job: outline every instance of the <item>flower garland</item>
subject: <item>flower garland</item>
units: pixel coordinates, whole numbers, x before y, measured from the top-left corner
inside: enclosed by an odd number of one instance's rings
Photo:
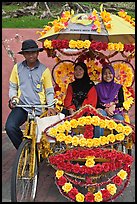
[[[48,31],[53,29],[55,33],[56,33],[63,29],[66,29],[68,25],[68,22],[71,17],[72,16],[74,15],[74,11],[72,10],[70,11],[64,11],[61,16],[61,18],[57,17],[59,18],[54,20],[55,21],[48,22],[48,25],[44,26],[44,28],[42,32],[38,31],[36,33],[41,35],[41,37],[45,35]]]
[[[122,8],[118,13],[118,15],[124,19],[125,19],[125,21],[129,22],[131,25],[135,27],[135,18],[133,18],[129,15],[127,15],[127,11],[126,13]]]
[[[69,48],[74,49],[87,49],[91,48],[93,50],[102,51],[100,50],[104,51],[108,50],[109,51],[117,51],[121,52],[123,51],[128,52],[133,52],[135,49],[135,45],[133,44],[124,44],[120,42],[118,43],[109,43],[103,42],[92,40],[93,41],[87,40],[70,40],[70,41],[66,39],[67,40],[48,40],[46,39],[43,44],[44,48],[53,49],[65,49]]]
[[[111,24],[112,19],[110,13],[105,10],[103,11],[102,11],[100,15],[103,21],[106,28],[106,29],[110,29],[112,27]]]
[[[65,142],[66,145],[70,144],[71,145],[77,147],[75,146],[87,147],[91,148],[92,147],[97,147],[102,146],[110,144],[108,143],[112,144],[116,141],[122,141],[133,132],[132,128],[128,125],[124,125],[120,123],[117,124],[115,121],[106,119],[106,117],[104,120],[97,116],[84,116],[77,119],[66,120],[63,124],[58,124],[52,127],[47,127],[49,128],[45,130],[46,134],[51,137],[55,137],[57,141],[61,142]],[[82,135],[78,135],[71,136],[71,134],[73,135],[73,131],[71,131],[72,128],[76,128],[79,126],[85,127],[90,125],[99,126],[102,128],[107,128],[111,130],[115,129],[118,133],[119,134],[113,135],[115,134],[110,134],[106,136],[101,136],[98,138],[94,138],[90,137],[91,131],[90,129],[86,129],[86,138]]]
[[[62,176],[59,176],[59,174],[61,174],[60,170],[57,170],[56,173],[56,184],[62,194],[69,199],[75,202],[101,202],[105,201],[107,202],[110,200],[114,199],[118,196],[120,195],[127,185],[129,181],[130,175],[130,173],[128,173],[124,170],[120,170],[116,176],[114,178],[112,182],[114,182],[107,185],[106,184],[106,188],[102,188],[102,189],[95,193],[89,192],[85,195],[79,192],[77,188],[72,185],[63,175],[64,172],[62,170]],[[124,184],[126,184],[122,190],[116,195],[115,195],[117,191],[117,184],[119,187],[126,178],[127,176],[127,182]]]
[[[87,148],[85,149],[80,148],[74,149],[75,148],[67,150],[65,153],[54,154],[56,155],[51,155],[49,158],[49,163],[56,169],[60,169],[64,171],[66,173],[72,173],[78,178],[83,175],[85,179],[87,177],[84,175],[92,175],[94,176],[99,175],[103,173],[106,173],[115,171],[120,168],[124,168],[125,166],[129,166],[131,165],[133,161],[133,157],[127,154],[125,154],[121,152],[117,152],[116,150],[108,149],[102,149],[98,148],[92,149]],[[103,163],[101,164],[96,164],[96,160],[98,163],[99,159],[101,161],[102,159]],[[82,161],[86,163],[83,165],[79,164],[78,161]],[[78,162],[74,165],[73,163],[74,161]],[[87,179],[85,185],[89,183],[88,182]]]
[[[107,201],[110,199],[114,199],[117,190],[117,186],[121,186],[123,181],[127,179],[127,181],[124,186],[123,191],[129,181],[132,161],[133,163],[133,158],[127,154],[123,154],[122,152],[117,152],[116,150],[100,149],[83,149],[77,148],[79,149],[72,149],[68,150],[64,153],[55,155],[49,157],[49,162],[53,167],[57,166],[57,170],[55,174],[56,176],[56,184],[63,194],[68,198],[74,201],[81,202],[96,202]],[[103,171],[106,173],[116,171],[117,173],[110,178],[106,181],[99,183],[92,182],[91,175],[94,177],[94,175],[100,175]],[[90,187],[89,192],[85,195],[79,192],[72,184],[86,187]],[[112,159],[109,166],[107,161],[101,165],[99,164],[95,164],[94,160],[98,158]],[[72,161],[82,159],[85,158],[85,166],[77,164],[70,163],[71,159]],[[102,189],[95,193],[91,192],[90,188],[98,187],[106,185],[106,188],[103,187]],[[84,183],[75,179],[71,179],[74,177],[79,179],[79,175],[83,175],[85,182]],[[69,174],[74,173],[70,177],[66,175],[68,171]],[[119,168],[123,168],[118,172],[117,171]],[[119,196],[122,190],[116,195]]]

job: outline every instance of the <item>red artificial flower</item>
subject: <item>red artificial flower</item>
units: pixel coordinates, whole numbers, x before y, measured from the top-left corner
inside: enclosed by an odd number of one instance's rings
[[[68,196],[72,199],[75,200],[76,195],[78,194],[78,191],[75,187],[73,188],[68,192]]]
[[[72,170],[74,173],[79,173],[80,166],[77,162],[77,164],[73,165]]]
[[[69,162],[65,163],[63,162],[65,170],[68,172],[72,171],[73,167],[73,165]]]
[[[102,166],[104,172],[108,172],[110,169],[110,164],[108,163],[103,163]]]
[[[124,44],[124,51],[127,52],[129,51],[130,52],[134,51],[135,47],[134,45],[128,44]]]
[[[67,179],[63,176],[62,176],[58,179],[57,183],[59,186],[63,186],[67,181]]]
[[[116,169],[120,169],[118,168],[122,167],[123,162],[121,161],[116,161],[115,164]]]
[[[92,184],[92,179],[89,177],[87,177],[86,180],[86,184]]]
[[[80,166],[79,173],[82,174],[86,174],[87,167],[86,166],[82,166],[81,168]]]
[[[112,181],[113,181],[113,183],[119,186],[122,184],[122,180],[119,176],[115,176]]]
[[[102,166],[100,165],[102,164],[96,164],[93,168],[94,170],[95,175],[96,174],[100,174],[103,170]]]
[[[111,195],[107,189],[101,189],[101,191],[103,199],[108,199]]]
[[[133,158],[133,157],[127,154],[125,154],[124,160],[124,164],[125,162],[126,164],[131,165],[134,159]]]
[[[131,167],[126,164],[123,168],[123,170],[124,170],[128,173],[130,173],[131,169]]]
[[[79,152],[78,151],[74,149],[72,152],[72,158],[76,158],[75,159],[79,158]]]
[[[65,49],[69,48],[69,41],[67,40],[62,40],[62,47],[60,48],[67,48]]]
[[[88,202],[94,202],[94,195],[90,192],[88,192],[85,196],[85,201]]]
[[[132,97],[135,98],[135,93],[133,88],[131,87],[127,87],[128,91],[130,92]]]

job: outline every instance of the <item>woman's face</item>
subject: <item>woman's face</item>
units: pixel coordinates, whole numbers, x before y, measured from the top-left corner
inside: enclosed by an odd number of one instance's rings
[[[111,82],[113,79],[113,75],[110,70],[109,68],[106,68],[103,74],[103,80],[107,82]]]
[[[79,79],[83,78],[84,74],[84,71],[82,67],[81,66],[77,66],[76,68],[75,66],[74,74],[75,78]]]

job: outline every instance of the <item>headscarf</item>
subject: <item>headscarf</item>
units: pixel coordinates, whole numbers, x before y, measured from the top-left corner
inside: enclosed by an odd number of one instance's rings
[[[102,82],[98,83],[96,86],[97,93],[100,101],[101,103],[106,104],[114,101],[114,100],[118,94],[118,92],[122,85],[120,84],[115,83],[114,81],[115,73],[114,68],[110,65],[106,64],[108,65],[105,65],[102,69]],[[103,76],[104,73],[107,68],[110,70],[113,75],[113,78],[111,82],[108,82],[104,81]]]
[[[74,69],[74,71],[77,66],[83,67],[81,68],[84,70],[84,74],[82,78],[80,79],[78,79],[74,77],[75,79],[75,81],[71,83],[71,84],[73,91],[73,102],[75,105],[75,106],[79,108],[83,102],[86,97],[86,96],[90,89],[94,84],[94,82],[90,80],[90,77],[89,77],[86,64],[83,62],[79,62],[75,64]]]

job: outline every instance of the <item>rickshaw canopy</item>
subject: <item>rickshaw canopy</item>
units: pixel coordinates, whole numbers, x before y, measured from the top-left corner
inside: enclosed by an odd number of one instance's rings
[[[95,10],[93,10],[93,12],[86,14],[88,13],[81,13],[69,16],[68,21],[63,22],[63,18],[66,19],[66,17],[62,17],[56,21],[54,21],[53,26],[49,29],[48,30],[44,29],[44,31],[40,34],[42,35],[38,40],[42,42],[47,39],[50,40],[57,39],[80,40],[94,40],[104,42],[111,42],[115,43],[119,42],[124,43],[134,43],[135,41],[135,30],[134,19],[130,17],[132,16],[127,15],[122,9],[118,14],[120,15],[115,15],[105,11],[105,10],[101,12],[100,13]],[[59,23],[60,21],[62,25]]]

